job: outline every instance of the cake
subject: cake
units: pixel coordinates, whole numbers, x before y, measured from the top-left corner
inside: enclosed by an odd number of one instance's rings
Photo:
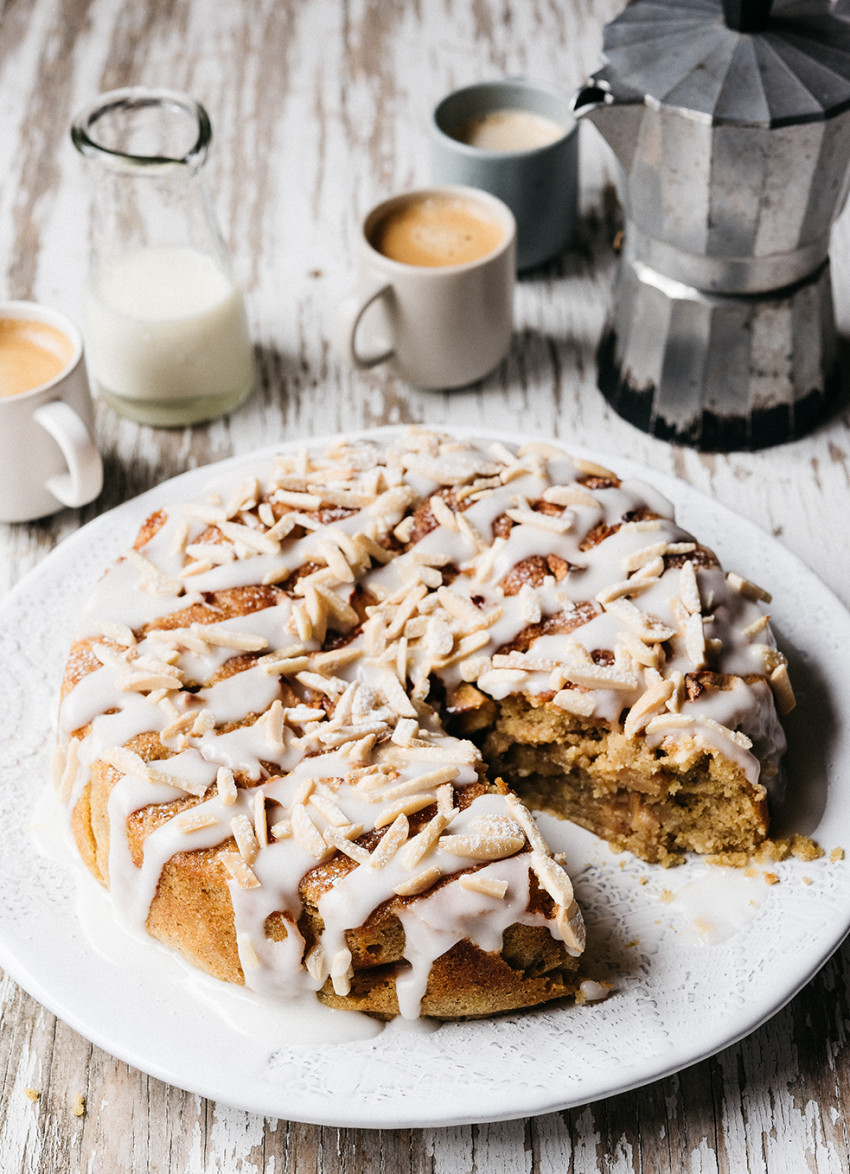
[[[794,703],[785,662],[769,631],[764,590],[721,569],[714,554],[675,524],[669,503],[652,489],[542,443],[514,449],[412,428],[394,437],[348,442],[246,464],[199,499],[153,512],[126,553],[108,570],[85,607],[64,676],[54,777],[84,864],[109,889],[117,915],[220,979],[286,998],[315,992],[327,1004],[382,1016],[486,1016],[577,994],[585,931],[565,862],[548,849],[529,807],[563,816],[647,860],[670,864],[686,853],[752,852],[768,833],[767,793],[785,745],[777,713]]]

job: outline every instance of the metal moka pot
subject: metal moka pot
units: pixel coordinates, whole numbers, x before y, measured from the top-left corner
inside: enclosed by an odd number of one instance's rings
[[[619,414],[654,436],[708,450],[756,448],[789,440],[809,429],[824,413],[838,388],[838,362],[828,254],[831,225],[845,203],[850,175],[850,19],[833,14],[826,3],[759,0],[634,0],[603,32],[604,65],[575,96],[575,113],[595,124],[614,151],[622,167],[625,237],[613,306],[598,352],[600,389]]]

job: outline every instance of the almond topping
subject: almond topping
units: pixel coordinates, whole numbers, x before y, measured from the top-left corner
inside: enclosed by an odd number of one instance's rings
[[[460,876],[459,883],[461,887],[469,891],[474,891],[498,899],[504,899],[508,889],[508,881],[484,876],[479,872],[465,873]]]

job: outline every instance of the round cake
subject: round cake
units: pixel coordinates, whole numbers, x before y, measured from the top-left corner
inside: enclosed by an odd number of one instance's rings
[[[562,815],[648,860],[669,864],[686,852],[750,852],[767,836],[767,786],[775,776],[785,743],[777,713],[794,703],[785,662],[770,633],[763,589],[720,568],[715,555],[676,525],[669,503],[653,490],[542,443],[519,448],[411,429],[388,439],[349,441],[255,463],[213,485],[203,500],[177,503],[148,517],[131,548],[107,571],[85,608],[65,672],[55,777],[83,862],[106,887],[123,923],[154,936],[215,977],[286,999],[314,991],[325,1003],[383,1016],[482,1016],[594,991],[577,973],[585,932],[564,861],[551,855],[528,806]]]

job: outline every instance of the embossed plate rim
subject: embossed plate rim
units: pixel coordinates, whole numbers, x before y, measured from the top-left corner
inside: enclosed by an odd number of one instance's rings
[[[372,1040],[333,1045],[271,1046],[247,1040],[183,990],[176,970],[174,987],[97,955],[72,915],[75,865],[45,861],[28,845],[29,787],[45,771],[49,740],[42,733],[65,651],[51,646],[58,626],[65,633],[89,585],[152,509],[202,488],[205,482],[246,462],[334,439],[322,437],[285,442],[189,471],[98,517],[57,547],[0,602],[0,651],[15,651],[21,626],[46,655],[45,665],[22,664],[24,699],[16,698],[11,674],[0,685],[0,707],[9,723],[0,773],[0,818],[6,850],[0,856],[0,964],[36,999],[92,1042],[145,1072],[194,1093],[253,1112],[318,1124],[376,1128],[443,1126],[540,1114],[610,1096],[664,1077],[715,1053],[754,1030],[789,1001],[838,947],[850,927],[850,869],[821,862],[805,867],[822,878],[808,889],[800,881],[804,868],[794,860],[779,866],[781,884],[773,886],[756,915],[724,944],[694,947],[657,926],[659,870],[613,855],[600,844],[595,865],[604,882],[577,878],[593,904],[603,883],[624,904],[645,875],[646,904],[623,912],[622,934],[639,929],[642,940],[610,1000],[584,1008],[560,1007],[473,1023],[445,1025],[431,1035],[386,1031]],[[837,696],[850,632],[850,613],[801,561],[760,528],[685,483],[624,458],[569,446],[565,448],[648,482],[674,501],[678,518],[718,551],[725,566],[781,586],[771,609],[784,642],[820,674],[825,696]],[[830,779],[816,831],[829,849],[850,827],[850,722],[836,703],[825,770]],[[161,947],[151,946],[152,969],[167,972],[175,961]],[[680,884],[703,876],[708,866],[695,862],[678,871]],[[486,437],[514,443],[541,438],[486,430]],[[603,902],[590,912],[600,936],[607,928]],[[400,428],[351,432],[353,438],[387,437]],[[474,437],[484,430],[454,427],[453,435]],[[57,582],[68,588],[56,616]],[[760,574],[767,558],[775,564],[770,575]]]

